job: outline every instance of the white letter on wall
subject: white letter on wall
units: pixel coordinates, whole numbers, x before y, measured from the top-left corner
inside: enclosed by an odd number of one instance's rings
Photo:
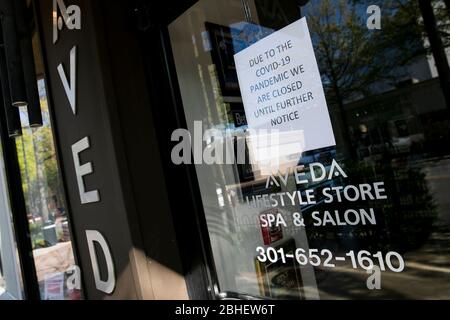
[[[83,177],[94,172],[92,166],[91,162],[81,165],[80,161],[79,154],[90,147],[89,138],[85,136],[85,138],[76,143],[72,146],[72,150],[77,180],[80,195],[81,203],[84,204],[92,203],[100,201],[100,196],[98,190],[86,192],[84,184]]]
[[[68,80],[62,64],[63,63],[59,64],[57,69],[61,80],[63,85],[73,113],[75,116],[77,111],[76,104],[76,84],[77,60],[77,56],[76,45],[71,49],[70,56],[70,84]]]
[[[86,233],[87,238],[90,257],[96,286],[97,289],[107,294],[110,294],[114,291],[116,283],[114,265],[109,247],[105,239],[100,232],[96,231],[88,230]],[[106,281],[103,281],[100,277],[100,271],[97,258],[94,242],[97,242],[100,246],[103,252],[106,262],[108,274]]]

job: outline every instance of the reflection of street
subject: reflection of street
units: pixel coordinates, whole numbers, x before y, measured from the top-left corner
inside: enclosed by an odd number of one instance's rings
[[[426,180],[438,210],[439,214],[438,219],[439,219],[438,223],[443,223],[450,224],[450,199],[449,195],[450,185],[450,158],[445,158],[438,161],[429,160],[420,164],[422,167],[426,175]]]
[[[320,290],[320,295],[321,299],[360,299],[363,297],[369,299],[450,299],[450,257],[449,253],[450,231],[433,234],[428,243],[419,250],[404,255],[406,266],[405,270],[400,273],[386,272],[381,272],[381,290],[368,290],[366,283],[369,276],[365,271],[360,269],[356,270],[349,265],[341,264],[332,269],[318,268],[317,273],[321,275],[317,277]]]
[[[334,269],[322,268],[316,268],[318,285],[321,299],[359,299],[363,298],[374,299],[450,299],[450,199],[449,195],[450,185],[450,158],[438,161],[430,161],[416,162],[415,166],[420,167],[426,176],[426,180],[438,212],[438,217],[434,223],[434,231],[426,242],[417,250],[403,254],[406,265],[405,269],[402,273],[382,272],[381,277],[381,290],[368,290],[366,282],[369,276],[364,270],[355,270],[348,264],[340,264]]]
[[[66,285],[67,277],[66,279],[68,269],[76,265],[75,264],[71,242],[61,242],[53,246],[45,248],[37,249],[33,251],[39,285],[40,287],[42,299],[47,300],[81,300],[81,292],[78,290],[70,290]]]

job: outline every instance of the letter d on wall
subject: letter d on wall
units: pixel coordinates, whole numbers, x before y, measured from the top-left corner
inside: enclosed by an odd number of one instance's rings
[[[89,252],[95,280],[96,288],[101,291],[107,294],[110,294],[114,291],[116,283],[115,272],[114,265],[109,247],[105,239],[101,233],[97,231],[93,230],[87,230],[86,235],[88,243]],[[94,242],[97,242],[100,246],[103,252],[106,262],[108,276],[105,281],[101,279],[100,275],[100,271],[95,247]]]

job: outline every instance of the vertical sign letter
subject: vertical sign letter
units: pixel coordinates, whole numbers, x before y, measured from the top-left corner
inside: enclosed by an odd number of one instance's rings
[[[77,60],[77,56],[76,45],[71,49],[70,56],[70,84],[67,78],[63,65],[60,63],[57,69],[61,80],[63,84],[64,88],[72,110],[74,115],[76,115],[76,82]]]
[[[93,173],[93,168],[91,162],[81,165],[80,161],[79,154],[90,147],[89,139],[90,138],[86,137],[81,140],[72,146],[72,150],[75,168],[78,186],[80,195],[81,203],[84,204],[99,202],[100,198],[98,190],[86,192],[84,184],[83,177],[92,173]]]
[[[109,247],[104,237],[97,231],[87,230],[86,233],[88,245],[93,271],[96,287],[99,290],[106,293],[106,294],[110,294],[114,291],[116,283],[115,272],[111,254]],[[100,246],[103,252],[106,262],[108,274],[106,281],[103,281],[100,277],[100,272],[94,242],[97,242]]]

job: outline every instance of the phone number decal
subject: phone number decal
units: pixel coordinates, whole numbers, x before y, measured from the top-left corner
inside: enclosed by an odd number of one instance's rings
[[[330,250],[326,249],[321,250],[317,249],[310,249],[306,250],[301,248],[297,249],[293,252],[286,253],[283,248],[277,249],[270,247],[266,248],[262,247],[258,247],[256,250],[258,254],[257,258],[260,262],[265,263],[267,262],[276,263],[280,261],[283,263],[287,263],[288,259],[295,259],[298,264],[303,266],[310,265],[314,267],[336,268],[336,262],[343,262],[350,261],[353,269],[357,269],[372,270],[376,264],[383,271],[389,270],[396,273],[402,272],[405,267],[404,259],[398,252],[391,251],[384,254],[380,251],[373,254],[366,250],[362,250],[358,252],[350,251],[341,256],[335,256]]]

